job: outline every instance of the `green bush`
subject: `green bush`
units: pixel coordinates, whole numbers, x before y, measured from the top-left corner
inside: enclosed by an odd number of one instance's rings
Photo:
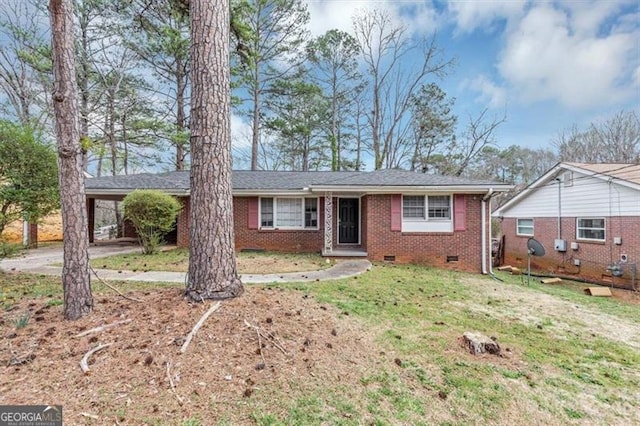
[[[144,254],[152,254],[156,252],[163,241],[163,236],[173,229],[176,218],[181,208],[180,202],[173,197],[160,191],[154,190],[136,190],[125,197],[123,201],[125,219],[126,218],[133,224],[142,245]]]

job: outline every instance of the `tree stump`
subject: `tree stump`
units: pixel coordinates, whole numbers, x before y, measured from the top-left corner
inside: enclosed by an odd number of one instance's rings
[[[495,340],[488,337],[480,333],[476,332],[465,332],[463,335],[463,341],[465,346],[469,349],[471,353],[475,355],[483,353],[489,353],[495,355],[500,355],[501,351],[499,344]]]

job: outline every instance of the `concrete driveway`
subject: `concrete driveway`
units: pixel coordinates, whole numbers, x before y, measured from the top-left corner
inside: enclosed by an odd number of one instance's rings
[[[51,266],[55,264],[62,264],[63,260],[63,248],[61,244],[56,246],[33,249],[23,251],[18,257],[3,259],[0,262],[0,270],[7,272],[17,272],[38,273],[56,275],[60,275],[62,268],[59,266]],[[140,250],[140,247],[130,242],[113,242],[113,243],[93,245],[89,247],[89,255],[90,259],[112,256],[118,254],[132,253]]]

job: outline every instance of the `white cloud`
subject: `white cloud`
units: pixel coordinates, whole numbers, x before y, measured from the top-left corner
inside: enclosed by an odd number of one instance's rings
[[[236,114],[232,113],[230,119],[230,124],[232,147],[236,149],[243,149],[249,147],[250,149],[252,143],[251,138],[252,133],[250,124],[244,121],[243,118]]]
[[[448,3],[448,10],[452,15],[457,27],[457,31],[461,33],[470,33],[478,29],[483,29],[487,32],[492,32],[496,21],[504,19],[508,21],[522,15],[528,0],[497,1],[493,0],[484,1],[452,1]]]
[[[639,34],[638,25],[632,30],[611,32],[604,23],[611,24],[612,16],[593,14],[591,8],[574,6],[569,10],[557,9],[550,5],[532,7],[527,13],[506,35],[506,45],[499,58],[498,69],[500,73],[525,102],[556,100],[569,108],[582,108],[621,101],[632,94],[628,89],[634,68],[639,62],[637,41]],[[612,13],[615,9],[595,6],[602,13]]]
[[[408,0],[400,2],[389,0],[325,0],[321,1],[315,0],[306,0],[311,18],[310,29],[312,36],[319,36],[331,29],[337,29],[348,32],[353,34],[352,20],[354,16],[364,11],[376,10],[387,11],[396,25],[404,25],[410,33],[430,33],[437,29],[439,20],[437,13],[429,1]]]
[[[507,103],[507,93],[506,89],[497,85],[493,82],[485,75],[480,75],[472,79],[467,79],[462,82],[462,88],[470,90],[479,93],[479,95],[476,99],[477,102],[491,108],[504,108]]]
[[[570,0],[563,0],[560,4],[566,9],[570,17],[570,26],[573,33],[580,35],[588,35],[595,36],[603,23],[613,14],[618,12],[626,4],[635,3],[635,0],[608,0],[604,1],[600,0],[584,0],[580,1]]]

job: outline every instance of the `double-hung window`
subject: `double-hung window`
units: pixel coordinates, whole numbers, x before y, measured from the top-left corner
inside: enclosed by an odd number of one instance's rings
[[[403,218],[408,219],[425,219],[425,196],[403,196]]]
[[[402,225],[401,230],[404,232],[453,232],[452,207],[452,195],[403,195],[402,200]]]
[[[522,236],[534,236],[534,220],[531,218],[518,218],[516,227],[517,227],[516,231],[517,235]]]
[[[577,239],[586,240],[601,241],[605,241],[605,218],[577,218]]]
[[[428,216],[430,220],[451,220],[451,197],[447,195],[442,196],[427,196],[428,212]]]
[[[318,225],[318,198],[290,197],[260,198],[260,218],[261,228],[303,229],[317,229]]]
[[[403,197],[403,219],[412,220],[451,220],[451,196],[447,195],[428,195],[412,196],[407,195]]]

